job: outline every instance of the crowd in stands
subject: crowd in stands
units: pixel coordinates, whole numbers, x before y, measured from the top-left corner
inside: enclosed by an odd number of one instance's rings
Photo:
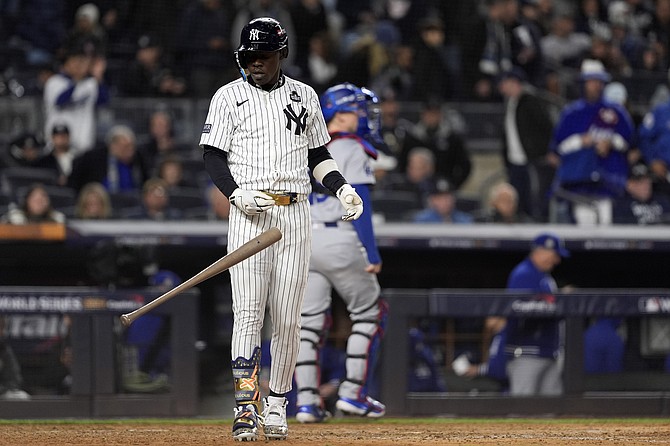
[[[667,98],[646,96],[647,117],[632,112],[630,97],[667,82],[670,63],[670,0],[229,0],[130,1],[126,0],[0,0],[0,96],[41,96],[44,106],[44,127],[13,136],[0,153],[2,174],[0,213],[27,211],[29,178],[47,194],[47,206],[70,218],[81,218],[82,193],[94,190],[100,201],[94,218],[226,219],[228,205],[206,179],[198,146],[180,142],[169,110],[157,110],[150,118],[147,141],[136,136],[145,123],[117,123],[103,135],[97,134],[96,113],[114,98],[208,98],[221,85],[240,76],[233,56],[241,27],[253,16],[277,17],[292,38],[284,72],[313,86],[319,93],[329,86],[344,81],[372,88],[382,100],[382,135],[389,149],[377,163],[379,183],[375,203],[388,211],[387,220],[469,223],[473,222],[666,223],[669,205],[667,136]],[[473,164],[460,119],[445,104],[459,102],[504,102],[505,117],[494,125],[501,127],[506,183],[487,199],[473,205],[460,199],[459,191],[471,175]],[[403,105],[409,102],[423,104],[416,123],[401,118]],[[20,179],[9,171],[19,167],[33,170]],[[556,103],[564,104],[559,117],[551,112]],[[618,87],[604,95],[606,84]]]

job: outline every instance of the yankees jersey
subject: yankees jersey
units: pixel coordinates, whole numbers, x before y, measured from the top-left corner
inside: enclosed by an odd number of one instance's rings
[[[344,134],[334,137],[328,146],[328,150],[337,164],[340,171],[350,184],[375,184],[374,172],[370,165],[370,155],[368,155],[362,140],[354,135]],[[341,220],[342,206],[338,198],[331,194],[325,193],[312,192],[309,197],[311,206],[310,210],[313,222],[335,222]]]
[[[219,89],[213,96],[200,140],[200,147],[208,145],[225,151],[232,176],[240,188],[253,190],[286,191],[308,194],[311,189],[308,171],[308,150],[325,145],[330,139],[320,107],[318,96],[312,87],[281,74],[277,87],[268,92],[241,79],[230,82]]]
[[[51,76],[46,83],[44,89],[45,135],[51,135],[53,126],[57,124],[64,124],[69,127],[71,146],[75,155],[89,150],[96,144],[96,119],[95,110],[97,105],[107,102],[108,98],[107,89],[99,84],[95,78],[91,77],[86,78],[76,83],[67,75],[61,73]]]

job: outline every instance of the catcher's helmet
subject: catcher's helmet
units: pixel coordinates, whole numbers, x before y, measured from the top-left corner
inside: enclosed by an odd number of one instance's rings
[[[246,53],[252,51],[274,52],[279,51],[282,59],[288,57],[288,36],[285,30],[282,26],[279,21],[269,17],[260,17],[252,20],[242,29],[240,39],[240,44],[238,48],[235,52],[236,59],[241,69],[246,68],[247,62],[246,57]]]
[[[365,109],[360,106],[365,103],[365,97],[360,88],[350,83],[343,83],[331,87],[324,92],[320,99],[321,110],[327,123],[334,117],[335,113],[342,112],[354,112],[359,113]]]

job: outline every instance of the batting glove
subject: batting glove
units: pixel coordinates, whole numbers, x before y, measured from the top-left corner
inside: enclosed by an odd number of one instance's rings
[[[274,199],[270,196],[262,192],[253,190],[245,190],[238,188],[233,191],[233,192],[229,198],[230,203],[234,205],[247,215],[256,215],[266,211],[271,207],[275,205]]]
[[[363,204],[362,200],[351,185],[345,184],[337,191],[336,195],[345,209],[346,213],[342,217],[342,221],[350,221],[358,219],[363,212]]]

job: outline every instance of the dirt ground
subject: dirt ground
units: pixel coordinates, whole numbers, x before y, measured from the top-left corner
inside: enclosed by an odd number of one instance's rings
[[[670,420],[622,420],[618,421],[580,420],[491,420],[423,420],[398,419],[382,422],[344,422],[309,425],[289,423],[289,437],[286,441],[274,443],[278,445],[313,445],[328,446],[351,445],[422,445],[652,445],[670,445]],[[229,422],[204,422],[172,423],[162,420],[154,423],[129,421],[93,422],[84,424],[39,422],[25,423],[3,423],[0,436],[0,445],[46,446],[63,445],[223,445],[243,444],[232,440]],[[259,443],[268,443],[261,435]]]

